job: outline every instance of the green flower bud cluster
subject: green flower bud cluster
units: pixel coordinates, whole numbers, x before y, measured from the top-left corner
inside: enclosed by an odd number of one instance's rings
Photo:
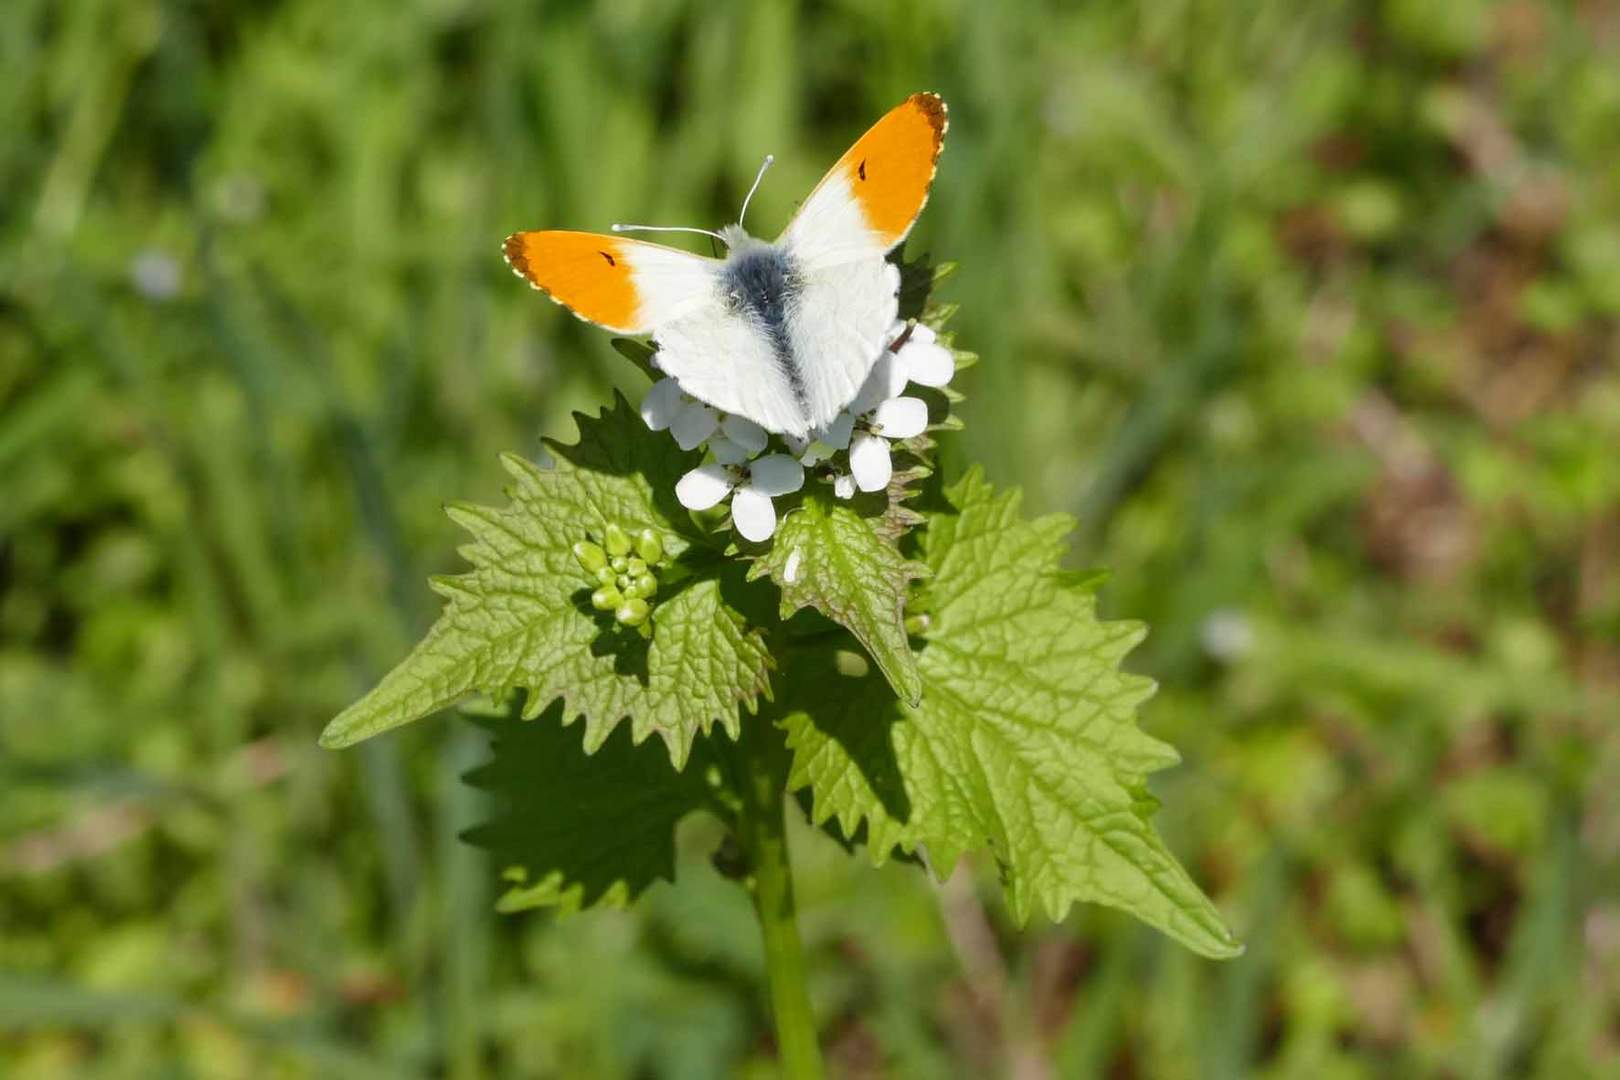
[[[601,544],[588,540],[575,543],[572,548],[576,560],[596,586],[591,596],[591,605],[599,611],[611,612],[618,623],[635,629],[645,637],[651,637],[651,600],[659,588],[655,569],[665,561],[665,553],[658,535],[651,529],[642,529],[634,539],[616,523],[610,523],[605,529]]]

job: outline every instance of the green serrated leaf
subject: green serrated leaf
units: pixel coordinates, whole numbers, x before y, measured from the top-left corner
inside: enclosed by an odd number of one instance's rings
[[[585,717],[584,750],[594,753],[622,718],[629,717],[635,743],[657,732],[678,769],[683,766],[695,737],[718,723],[736,737],[739,705],[752,709],[768,686],[769,655],[763,638],[726,602],[718,579],[691,568],[701,561],[691,543],[699,536],[673,496],[674,482],[697,458],[677,451],[667,438],[650,432],[622,396],[597,418],[580,416],[578,444],[547,443],[558,460],[547,469],[508,454],[502,461],[514,480],[506,508],[453,505],[448,514],[474,537],[462,550],[473,570],[433,582],[447,606],[424,640],[370,692],[328,724],[321,741],[327,747],[345,746],[440,710],[476,690],[500,701],[516,688],[527,690],[534,714],[558,697],[565,701],[564,722]],[[582,575],[571,547],[588,533],[600,537],[610,521],[633,533],[650,527],[678,568],[685,562],[691,574],[656,597],[650,641],[619,627],[588,604],[591,586]]]
[[[474,720],[493,734],[492,761],[466,775],[466,782],[489,792],[495,808],[494,819],[465,833],[464,839],[490,851],[509,886],[497,905],[504,912],[551,905],[567,913],[595,905],[624,907],[658,879],[673,880],[675,861],[674,828],[681,819],[694,810],[715,808],[705,767],[673,772],[661,752],[614,734],[589,758],[561,724],[561,707],[554,705],[537,719],[524,721],[510,715],[477,715]],[[706,755],[700,750],[692,764],[705,764]]]
[[[809,606],[850,631],[878,665],[897,695],[914,704],[923,690],[916,659],[908,643],[903,619],[910,582],[926,573],[926,566],[904,559],[893,544],[877,534],[882,518],[866,519],[822,490],[808,491],[800,507],[783,518],[771,548],[756,559],[749,575],[751,579],[768,574],[781,591],[782,617]]]
[[[1203,955],[1226,958],[1241,951],[1214,908],[1153,832],[1146,775],[1178,761],[1174,750],[1137,729],[1134,710],[1154,690],[1150,680],[1120,672],[1119,661],[1144,635],[1139,623],[1098,621],[1093,592],[1057,566],[1073,521],[1064,517],[1024,520],[1017,491],[997,495],[976,471],[943,493],[952,512],[932,515],[922,548],[932,574],[926,592],[931,609],[918,664],[924,690],[918,706],[896,703],[880,680],[842,675],[822,651],[796,658],[788,673],[786,728],[793,757],[790,787],[810,787],[817,822],[836,817],[847,836],[866,823],[870,856],[881,862],[893,846],[924,851],[942,874],[968,849],[987,845],[1001,867],[1010,909],[1021,922],[1038,907],[1056,921],[1078,900],[1123,908]]]
[[[917,495],[919,482],[934,474],[929,462],[935,446],[931,433],[925,433],[895,444],[891,450],[894,468],[889,484],[881,496],[887,501],[881,514],[870,519],[874,529],[881,538],[895,543],[926,519],[906,504]]]

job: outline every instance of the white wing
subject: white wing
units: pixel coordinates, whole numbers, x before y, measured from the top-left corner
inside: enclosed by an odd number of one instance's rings
[[[900,271],[880,254],[869,254],[861,259],[802,271],[801,292],[788,320],[793,356],[799,368],[805,392],[804,409],[813,427],[825,426],[855,398],[886,345],[887,333],[897,314]]]
[[[786,372],[782,368],[772,344],[752,320],[729,309],[718,295],[710,301],[655,329],[653,337],[658,349],[654,362],[678,382],[683,391],[720,410],[749,418],[768,430],[803,435],[809,429]]]
[[[749,418],[770,431],[802,436],[832,421],[855,396],[881,354],[898,307],[899,270],[879,255],[829,268],[801,270],[794,298],[785,315],[789,354],[784,357],[763,325],[728,295],[726,281],[716,273],[702,303],[684,303],[682,313],[655,328],[656,362],[689,394],[721,410]]]
[[[721,410],[749,418],[768,430],[802,437],[831,421],[855,396],[884,347],[885,335],[895,316],[900,273],[878,254],[830,267],[806,266],[779,247],[737,233],[726,261],[715,265],[700,302],[683,301],[677,314],[653,327],[658,363],[688,393]],[[676,292],[687,298],[693,291],[684,281]]]
[[[881,259],[893,245],[884,243],[884,237],[870,226],[845,170],[836,168],[828,173],[807,198],[777,241],[802,268],[816,270],[874,258]]]
[[[645,333],[704,309],[715,302],[718,275],[725,262],[659,244],[630,241],[625,249],[639,302],[638,313],[641,329],[632,332]]]

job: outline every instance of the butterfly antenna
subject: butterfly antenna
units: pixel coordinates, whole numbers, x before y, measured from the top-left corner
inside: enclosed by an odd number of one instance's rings
[[[701,234],[727,242],[725,237],[720,233],[702,228],[673,226],[659,226],[615,223],[610,226],[610,230],[615,233],[622,233],[635,231],[648,232],[681,232]]]
[[[759,187],[764,175],[774,162],[774,155],[767,154],[743,203],[737,222],[738,226],[742,224],[749,204],[753,196]]]

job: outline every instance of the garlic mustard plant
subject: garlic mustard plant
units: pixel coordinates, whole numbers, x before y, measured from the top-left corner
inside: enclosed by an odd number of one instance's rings
[[[784,813],[802,814],[878,864],[900,855],[939,878],[974,851],[994,862],[1013,917],[1061,919],[1076,901],[1120,907],[1204,957],[1230,957],[1241,950],[1215,909],[1153,829],[1148,775],[1177,762],[1175,751],[1139,728],[1136,713],[1154,686],[1119,665],[1145,632],[1139,624],[1098,618],[1095,576],[1063,569],[1070,518],[1025,516],[1017,490],[996,490],[976,468],[948,481],[935,470],[936,436],[958,427],[956,376],[975,362],[944,328],[951,309],[926,301],[939,273],[913,263],[902,268],[902,313],[861,391],[832,422],[797,439],[709,407],[660,370],[650,346],[622,339],[614,344],[653,379],[637,410],[621,397],[580,424],[576,443],[548,442],[551,462],[504,457],[512,482],[505,507],[452,504],[449,515],[470,533],[466,572],[433,581],[446,606],[426,637],[370,692],[330,722],[322,743],[339,748],[459,704],[492,734],[492,759],[468,779],[490,793],[494,817],[469,837],[491,853],[506,885],[502,909],[627,904],[657,881],[675,876],[674,825],[697,810],[718,816],[732,838],[715,860],[752,892],[764,939],[772,1007],[788,1075],[815,1075],[819,1060],[794,918]]]

